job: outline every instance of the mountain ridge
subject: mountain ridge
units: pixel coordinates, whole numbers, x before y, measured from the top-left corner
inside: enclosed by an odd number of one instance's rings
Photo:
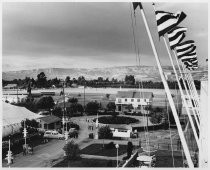
[[[58,78],[64,79],[68,76],[70,76],[71,80],[73,78],[78,78],[79,76],[83,76],[88,80],[93,79],[97,79],[98,77],[109,78],[109,79],[116,78],[119,80],[123,80],[124,79],[126,75],[134,75],[136,80],[149,81],[159,81],[161,80],[157,66],[117,66],[117,67],[95,68],[90,68],[92,69],[86,68],[43,68],[26,70],[12,71],[2,72],[2,79],[7,80],[19,79],[23,79],[26,77],[28,77],[36,79],[38,74],[41,72],[44,72],[47,78],[47,79]],[[172,66],[162,66],[163,70],[168,76],[170,72],[172,72]],[[167,77],[171,80],[175,80],[175,75],[171,75]],[[193,77],[196,79],[200,79],[199,75]],[[200,69],[201,70],[204,68]]]

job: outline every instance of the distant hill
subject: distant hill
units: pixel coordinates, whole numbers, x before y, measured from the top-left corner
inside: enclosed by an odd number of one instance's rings
[[[50,79],[55,78],[55,77],[65,79],[67,75],[68,76],[72,78],[77,78],[80,76],[84,76],[87,80],[90,79],[96,79],[99,77],[107,78],[107,76],[110,80],[112,78],[116,78],[119,80],[123,80],[125,77],[125,75],[134,75],[136,80],[149,81],[149,80],[154,81],[161,81],[158,69],[156,66],[141,66],[140,68],[136,66],[120,66],[120,67],[98,68],[89,69],[83,68],[52,68],[36,69],[30,70],[12,71],[4,72],[2,73],[2,77],[4,80],[23,79],[26,77],[28,77],[36,79],[38,74],[43,71],[49,80]],[[172,67],[170,66],[163,66],[163,69],[166,74],[169,75],[171,71],[172,71]],[[202,74],[198,73],[199,74],[193,74],[194,78],[199,80],[201,78]],[[175,76],[174,75],[170,75],[171,76],[168,76],[169,80],[175,80]],[[199,69],[203,71],[204,68]]]

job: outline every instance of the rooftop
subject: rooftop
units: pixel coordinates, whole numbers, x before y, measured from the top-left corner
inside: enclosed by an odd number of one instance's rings
[[[147,92],[133,91],[118,91],[116,97],[119,98],[150,98],[154,97],[153,93],[151,92]]]
[[[62,120],[60,118],[53,115],[51,115],[49,116],[38,118],[48,124],[60,121]]]

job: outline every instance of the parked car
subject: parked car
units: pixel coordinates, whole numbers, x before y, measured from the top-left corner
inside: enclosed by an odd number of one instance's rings
[[[50,138],[59,139],[63,139],[61,140],[65,139],[65,136],[64,135],[59,133],[56,131],[46,131],[44,134],[44,138]]]

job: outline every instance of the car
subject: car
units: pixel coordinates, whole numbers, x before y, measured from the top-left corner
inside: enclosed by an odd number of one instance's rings
[[[59,139],[64,140],[65,138],[65,136],[64,135],[59,133],[60,132],[54,131],[45,131],[44,136],[44,138],[48,138]]]
[[[70,138],[78,136],[78,131],[74,128],[70,128],[69,131],[69,136]]]

